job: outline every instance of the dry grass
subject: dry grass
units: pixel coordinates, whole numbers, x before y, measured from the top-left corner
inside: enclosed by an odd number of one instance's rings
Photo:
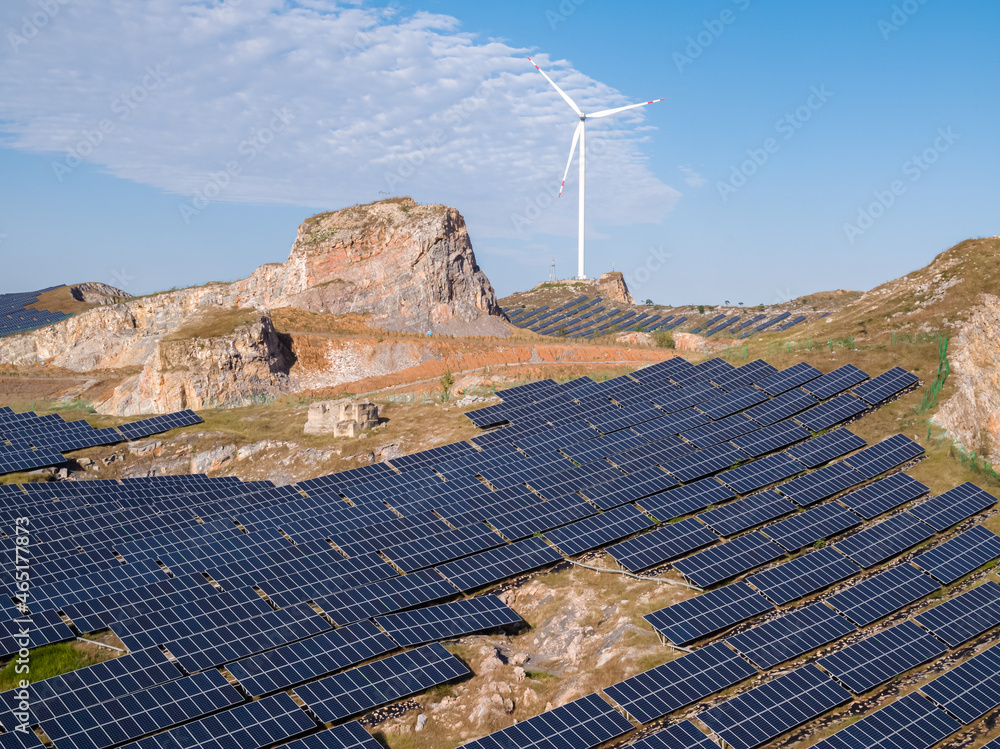
[[[232,334],[235,330],[252,324],[261,318],[262,313],[253,309],[239,308],[235,309],[201,308],[180,328],[162,338],[163,342],[197,339],[205,339],[216,338]]]
[[[89,303],[77,300],[73,295],[70,286],[61,286],[57,288],[39,295],[37,303],[27,306],[31,308],[71,314],[78,314],[98,306],[96,303]]]

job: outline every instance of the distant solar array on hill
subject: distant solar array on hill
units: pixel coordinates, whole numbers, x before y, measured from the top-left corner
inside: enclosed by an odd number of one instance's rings
[[[190,410],[157,416],[102,429],[94,428],[84,420],[66,422],[58,413],[40,417],[33,412],[18,413],[5,406],[0,408],[0,474],[29,470],[63,463],[67,460],[61,453],[89,447],[115,444],[186,426],[202,423],[202,419]]]
[[[69,318],[71,314],[38,309],[31,306],[38,303],[40,295],[61,287],[54,286],[48,288],[30,292],[0,294],[0,337],[26,332]]]
[[[608,308],[603,299],[584,296],[554,308],[547,305],[532,308],[522,307],[504,307],[503,311],[515,326],[545,335],[574,338],[593,337],[612,333],[638,331],[651,332],[675,330],[688,321],[688,317]],[[806,320],[806,316],[798,316],[792,319],[790,313],[784,312],[768,320],[764,314],[742,316],[721,314],[710,318],[690,331],[708,337],[725,332],[728,336],[747,338],[769,329],[783,331]]]
[[[780,371],[760,360],[737,367],[717,358],[697,365],[674,358],[605,382],[545,380],[499,392],[501,402],[467,414],[480,427],[503,425],[469,440],[285,486],[195,475],[0,486],[0,545],[13,557],[19,517],[31,517],[32,595],[18,605],[15,571],[0,569],[9,597],[0,601],[0,650],[18,651],[22,616],[31,620],[32,647],[110,628],[132,652],[118,659],[33,684],[30,722],[65,747],[371,749],[378,746],[354,717],[469,675],[469,666],[440,644],[452,638],[524,626],[503,592],[511,580],[597,550],[632,572],[667,564],[706,589],[644,617],[661,639],[690,651],[650,670],[466,744],[475,749],[564,747],[591,749],[630,733],[634,722],[650,723],[734,686],[742,690],[697,716],[731,746],[751,749],[1000,625],[1000,585],[987,581],[874,635],[858,631],[1000,557],[998,538],[982,527],[944,539],[949,528],[992,507],[995,497],[968,484],[922,501],[929,489],[898,470],[923,455],[921,447],[901,434],[871,446],[840,424],[912,387],[912,380],[894,372],[860,397],[852,391],[869,376],[849,365],[824,375],[805,365]],[[923,695],[900,699],[827,739],[831,746],[890,746],[909,721],[939,737],[957,724]],[[997,699],[993,655],[989,650],[920,689],[965,721]],[[56,418],[14,414],[0,411],[7,447],[40,452],[86,432]],[[693,722],[654,729],[635,746],[651,749],[715,746]],[[40,746],[33,733],[20,742],[10,710],[0,710],[0,745]],[[185,421],[160,417],[118,429],[119,438],[135,438]],[[836,401],[820,421],[838,427],[817,435],[808,411]],[[902,561],[897,556],[939,535],[943,542]],[[794,661],[822,647],[819,667]],[[9,691],[0,697],[11,708],[19,699]],[[788,663],[778,677],[764,671]]]

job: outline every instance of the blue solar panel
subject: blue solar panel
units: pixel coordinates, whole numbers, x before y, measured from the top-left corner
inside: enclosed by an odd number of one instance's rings
[[[996,497],[981,489],[969,481],[940,495],[915,506],[909,511],[937,531],[942,531],[975,514],[992,507],[996,504]]]
[[[461,591],[466,592],[479,588],[509,577],[539,568],[563,559],[558,552],[539,538],[531,537],[513,544],[484,552],[440,566],[436,568]]]
[[[654,522],[632,505],[625,505],[593,517],[584,519],[563,527],[545,532],[545,537],[566,555],[573,555],[602,546],[653,527]]]
[[[750,495],[736,501],[702,513],[697,517],[723,536],[729,536],[781,516],[796,511],[795,505],[774,492],[768,491]]]
[[[672,566],[699,586],[706,587],[730,578],[778,558],[784,554],[783,550],[760,533],[750,533],[714,547],[706,549],[686,558],[675,561]]]
[[[718,745],[687,720],[645,737],[630,745],[631,749],[718,749]]]
[[[774,566],[768,569],[748,576],[746,580],[770,600],[779,605],[787,603],[832,585],[861,571],[860,566],[831,547],[826,547]]]
[[[765,426],[787,419],[804,410],[818,403],[818,399],[796,388],[751,408],[745,412],[750,418]]]
[[[821,399],[826,399],[843,392],[868,379],[868,374],[851,364],[846,364],[822,376],[803,385],[803,389]]]
[[[730,699],[699,714],[699,718],[734,749],[753,749],[851,699],[851,695],[814,666],[805,666]]]
[[[861,518],[833,501],[818,506],[769,526],[763,529],[763,533],[776,542],[789,552],[794,552],[818,541],[829,537],[861,524]]]
[[[836,547],[864,567],[869,568],[889,559],[934,535],[934,529],[908,513],[904,512],[893,516],[875,525],[860,531],[836,543]]]
[[[636,572],[669,561],[689,552],[716,542],[719,536],[694,518],[689,518],[679,522],[666,524],[652,531],[609,547],[607,551],[618,564],[627,569]]]
[[[638,501],[639,505],[661,522],[666,522],[682,516],[731,499],[736,496],[731,490],[711,478],[706,478],[685,485]]]
[[[924,449],[918,444],[901,434],[897,434],[868,447],[845,459],[844,462],[867,477],[871,478],[923,455]]]
[[[915,621],[951,646],[955,647],[1000,624],[1000,585],[989,579],[981,585],[913,617]]]
[[[918,384],[919,378],[915,375],[900,367],[896,366],[871,380],[854,388],[853,393],[858,397],[873,405],[881,403]]]
[[[859,485],[865,481],[866,477],[841,462],[828,465],[782,484],[779,489],[783,494],[789,497],[800,506],[807,506],[833,496],[851,487]]]
[[[645,620],[676,645],[685,645],[707,635],[720,631],[775,607],[744,583],[737,582],[678,603],[644,616]]]
[[[381,749],[382,745],[357,722],[351,722],[302,738],[282,746],[281,749]]]
[[[816,603],[788,612],[725,640],[734,648],[759,668],[765,670],[818,648],[855,631],[857,627],[822,603]]]
[[[803,464],[810,468],[815,468],[829,461],[847,454],[866,445],[866,441],[844,428],[840,428],[826,433],[789,448],[787,453]]]
[[[867,520],[875,517],[921,496],[929,491],[928,487],[904,473],[896,473],[859,489],[843,494],[838,500]]]
[[[965,575],[1000,557],[1000,537],[983,526],[977,526],[934,548],[915,557],[914,563],[945,584],[950,584]]]
[[[865,402],[846,394],[836,396],[830,400],[813,407],[799,414],[794,418],[813,431],[820,431],[829,428],[853,418],[866,411],[869,407]]]
[[[940,641],[913,622],[905,621],[900,624],[854,643],[818,660],[818,664],[856,694],[867,691],[907,671],[944,654],[948,650]]]
[[[816,749],[916,749],[928,749],[961,728],[960,724],[917,693],[910,693],[814,745]]]
[[[805,362],[801,362],[759,381],[756,385],[772,396],[776,396],[794,388],[798,387],[823,375],[819,370]]]
[[[755,669],[722,643],[713,643],[674,660],[634,676],[604,689],[605,694],[637,721],[647,723],[683,707],[690,705],[757,674]]]
[[[776,453],[728,470],[719,474],[718,479],[738,493],[747,493],[786,479],[803,471],[802,465],[784,453]]]
[[[827,598],[825,601],[860,626],[866,626],[889,614],[930,594],[939,589],[940,585],[930,577],[908,564],[903,564],[879,573]]]
[[[994,646],[947,672],[919,689],[950,713],[959,718],[964,724],[968,725],[1000,705],[1000,646]]]

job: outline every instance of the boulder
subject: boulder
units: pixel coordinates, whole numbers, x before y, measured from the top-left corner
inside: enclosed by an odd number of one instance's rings
[[[314,403],[310,406],[305,430],[305,434],[357,437],[365,430],[378,426],[378,406],[366,400],[341,399],[334,401],[325,401]]]

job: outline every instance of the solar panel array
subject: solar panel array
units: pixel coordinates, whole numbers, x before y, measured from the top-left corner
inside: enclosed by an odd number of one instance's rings
[[[785,556],[926,494],[926,488],[903,474],[877,478],[922,453],[901,436],[872,447],[844,428],[813,436],[803,415],[832,396],[863,402],[856,386],[868,376],[848,366],[824,376],[803,365],[781,373],[760,360],[737,368],[717,358],[698,365],[672,359],[605,382],[547,380],[499,392],[502,403],[469,413],[477,424],[507,424],[472,440],[289,486],[192,476],[0,488],[0,521],[7,536],[26,507],[39,527],[31,616],[63,638],[109,626],[131,647],[169,650],[183,669],[201,677],[224,665],[245,693],[276,709],[232,721],[244,697],[220,709],[199,696],[192,710],[182,726],[164,724],[137,745],[164,748],[180,735],[192,746],[210,746],[202,729],[216,716],[212,737],[240,736],[241,746],[268,746],[310,733],[292,745],[304,749],[371,745],[362,727],[320,730],[316,720],[337,722],[468,674],[468,669],[438,644],[456,636],[523,625],[519,616],[494,596],[461,596],[602,547],[623,567],[635,571],[666,563],[705,588],[746,576],[645,616],[661,637],[683,647],[742,624],[742,631],[608,688],[604,693],[637,721],[649,722],[747,679],[764,669],[815,650],[940,588],[933,575],[964,574],[990,561],[994,541],[978,532],[916,557],[927,574],[908,564],[882,571],[825,599],[748,628],[746,621],[847,579],[911,547],[914,534],[928,538],[995,501],[964,485],[824,548],[784,560]],[[813,667],[799,695],[782,699],[774,679],[713,709],[714,731],[737,747],[781,734],[839,695],[837,685]],[[593,695],[473,743],[477,746],[596,746],[631,729],[607,702]],[[961,596],[923,614],[934,634],[952,638],[990,626],[993,605]],[[892,642],[871,637],[869,681],[935,657],[927,639]],[[174,665],[150,662],[135,670],[144,680],[109,700],[192,681]],[[841,683],[860,688],[861,680],[844,660]],[[668,729],[643,739],[650,746],[671,746]],[[292,689],[305,708],[277,704]],[[707,741],[674,726],[679,741]]]
[[[60,288],[59,285],[32,292],[24,292],[0,294],[0,337],[26,332],[67,319],[73,315],[67,313],[36,308],[32,305],[39,303],[39,296],[47,292]]]
[[[62,464],[67,460],[61,453],[89,447],[115,444],[166,431],[175,428],[202,423],[202,419],[190,410],[140,420],[123,424],[116,428],[95,428],[83,420],[66,422],[57,413],[41,417],[33,412],[18,413],[7,407],[0,407],[0,474],[30,470]]]

